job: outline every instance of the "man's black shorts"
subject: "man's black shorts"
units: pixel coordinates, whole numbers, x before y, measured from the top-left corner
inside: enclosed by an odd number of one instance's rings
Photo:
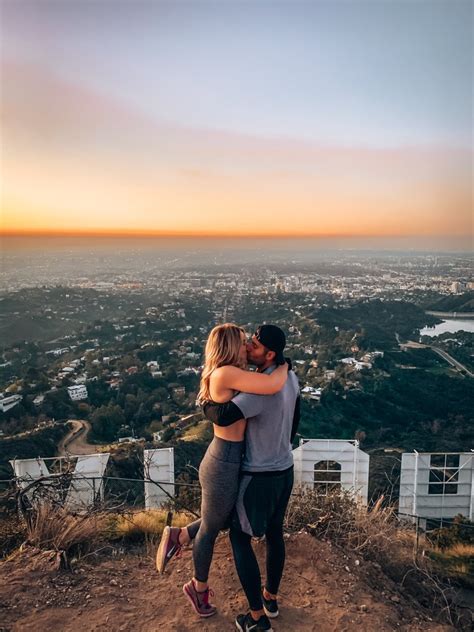
[[[294,476],[293,467],[281,472],[269,472],[253,474],[242,472],[237,501],[232,516],[232,528],[243,532],[254,537],[262,537],[270,527],[282,524],[292,489]]]

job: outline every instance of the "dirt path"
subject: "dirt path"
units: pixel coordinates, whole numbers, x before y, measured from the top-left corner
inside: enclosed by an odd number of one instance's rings
[[[235,570],[227,537],[222,534],[217,542],[210,580],[216,594],[213,600],[219,608],[218,615],[203,621],[194,614],[182,593],[182,585],[191,575],[191,551],[184,551],[182,558],[171,561],[167,575],[157,575],[152,554],[90,557],[75,565],[73,572],[33,570],[31,563],[20,557],[0,564],[0,607],[2,632],[22,632],[47,630],[51,632],[113,632],[117,631],[158,632],[223,632],[235,630],[234,617],[246,609],[246,604]],[[351,632],[355,630],[362,632],[451,632],[454,628],[434,623],[429,617],[429,611],[422,612],[420,606],[405,596],[398,585],[386,577],[377,565],[343,553],[326,542],[318,541],[303,532],[287,539],[287,562],[281,589],[280,616],[273,624],[274,632]],[[265,544],[257,543],[256,547],[261,567]]]
[[[92,427],[89,422],[85,420],[69,420],[68,422],[71,426],[71,430],[61,441],[58,445],[58,452],[59,456],[63,456],[67,454],[73,455],[90,454],[95,453],[97,446],[87,443],[87,436]]]

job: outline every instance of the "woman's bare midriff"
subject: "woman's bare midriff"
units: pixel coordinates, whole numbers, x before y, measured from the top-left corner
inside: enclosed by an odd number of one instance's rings
[[[228,426],[218,426],[213,423],[214,436],[228,441],[239,442],[244,440],[244,436],[246,425],[246,419],[240,419]],[[217,390],[214,387],[211,375],[210,392],[212,399],[215,403],[226,403],[237,394],[237,391],[228,388]]]
[[[236,442],[243,441],[245,432],[246,424],[246,419],[241,419],[226,427],[218,426],[214,424],[213,426],[214,434],[215,436],[224,440]]]

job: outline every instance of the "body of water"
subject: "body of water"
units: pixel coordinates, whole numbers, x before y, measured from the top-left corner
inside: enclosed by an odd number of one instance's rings
[[[445,320],[441,323],[433,327],[425,327],[420,332],[421,337],[424,335],[432,337],[445,333],[455,333],[459,331],[464,331],[474,333],[474,320],[450,319],[452,320]]]

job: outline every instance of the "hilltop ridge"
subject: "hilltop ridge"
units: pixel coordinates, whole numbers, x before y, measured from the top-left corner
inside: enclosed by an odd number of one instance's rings
[[[182,558],[172,562],[166,575],[158,575],[154,567],[153,550],[146,555],[121,551],[118,555],[111,555],[108,549],[74,563],[71,571],[56,570],[49,554],[30,555],[26,552],[18,554],[0,564],[0,587],[2,614],[2,631],[15,632],[32,630],[69,631],[118,631],[135,630],[143,632],[162,630],[168,632],[221,632],[234,629],[235,615],[245,610],[245,599],[236,574],[227,537],[221,534],[217,543],[210,579],[216,593],[214,600],[219,609],[218,614],[207,621],[199,620],[191,611],[181,591],[182,585],[191,574],[191,550],[184,551]],[[276,632],[294,630],[300,632],[348,632],[352,630],[387,632],[398,630],[405,632],[452,632],[454,627],[437,623],[431,619],[428,604],[424,608],[411,597],[402,585],[388,578],[377,563],[366,561],[331,544],[302,532],[287,537],[287,562],[281,589],[281,614],[272,626]],[[257,542],[256,549],[263,569],[264,542]]]

